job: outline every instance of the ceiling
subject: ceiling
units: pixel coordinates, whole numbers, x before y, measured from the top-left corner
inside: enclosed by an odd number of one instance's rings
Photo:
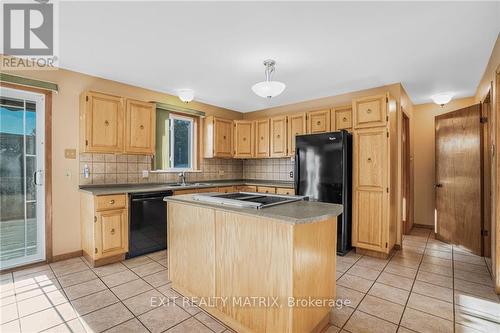
[[[430,96],[439,92],[453,92],[457,98],[473,95],[486,66],[499,32],[500,2],[367,2],[265,2],[194,2],[60,2],[60,67],[159,91],[175,94],[177,88],[191,88],[195,90],[195,100],[242,112],[246,112],[359,90],[398,82],[402,83],[415,104],[430,102]],[[250,89],[251,85],[264,79],[263,59],[276,59],[277,67],[274,79],[286,83],[287,88],[282,95],[269,100],[256,96]]]

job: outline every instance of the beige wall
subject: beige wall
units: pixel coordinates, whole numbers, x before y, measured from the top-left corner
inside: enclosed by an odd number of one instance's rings
[[[149,90],[66,70],[55,70],[53,71],[8,71],[12,74],[53,82],[59,84],[59,93],[53,95],[52,137],[53,147],[52,163],[53,167],[53,254],[57,255],[76,251],[81,249],[80,237],[79,206],[79,195],[78,191],[79,173],[78,159],[64,159],[64,148],[78,148],[79,118],[79,94],[84,90],[89,89],[124,96],[146,101],[155,101],[172,104],[183,105],[177,97]],[[240,113],[200,103],[191,102],[189,107],[203,111],[210,115],[214,114],[223,117],[237,119],[242,118]]]
[[[442,108],[433,103],[415,105],[413,108],[414,150],[413,154],[414,158],[414,222],[418,224],[430,225],[434,225],[434,208],[435,206],[434,193],[435,167],[434,169],[435,153],[434,147],[435,143],[435,136],[434,117],[449,112],[475,104],[474,97],[466,98],[453,100]]]

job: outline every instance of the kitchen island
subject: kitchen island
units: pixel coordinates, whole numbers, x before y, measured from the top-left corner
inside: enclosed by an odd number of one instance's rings
[[[336,234],[337,218],[342,212],[342,205],[304,201],[300,201],[259,209],[230,207],[196,201],[191,195],[165,197],[168,207],[168,226],[169,276],[174,289],[184,296],[191,297],[208,312],[239,332],[319,332],[327,325],[335,297]]]

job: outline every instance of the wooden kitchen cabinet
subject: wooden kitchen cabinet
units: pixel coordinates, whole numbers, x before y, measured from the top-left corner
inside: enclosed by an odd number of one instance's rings
[[[255,157],[259,158],[270,157],[270,118],[255,120]]]
[[[270,157],[283,157],[287,156],[287,116],[278,116],[270,118],[271,137],[270,146]]]
[[[144,154],[149,154],[153,155],[155,152],[155,148],[156,112],[156,107],[154,103],[148,103],[130,99],[126,99],[125,126],[125,150],[127,153]]]
[[[352,107],[350,106],[346,106],[348,107],[344,107],[332,109],[332,118],[331,123],[334,124],[334,127],[336,131],[343,130],[352,130]]]
[[[353,205],[352,242],[358,251],[367,250],[388,255],[395,240],[390,238],[396,236],[392,232],[391,222],[389,218],[389,177],[390,173],[388,129],[383,127],[358,130],[354,132],[353,142],[355,142],[353,153]]]
[[[258,186],[257,188],[257,192],[260,193],[270,193],[274,194],[276,193],[276,189],[275,187],[263,186]]]
[[[295,192],[294,188],[281,188],[277,187],[276,190],[276,194],[285,195],[295,195]]]
[[[388,100],[388,95],[374,95],[376,96],[371,96],[353,99],[352,104],[352,109],[353,127],[357,129],[377,127],[386,127],[388,120],[387,106]]]
[[[83,254],[88,261],[94,266],[98,266],[123,260],[128,249],[128,202],[126,194],[96,196],[90,193],[81,193],[80,198],[80,207],[82,234],[82,246]]]
[[[324,109],[326,110],[311,111],[307,113],[307,133],[310,134],[329,132],[330,130],[330,109]]]
[[[173,195],[177,195],[192,194],[198,193],[198,190],[196,189],[184,189],[180,190],[175,190]]]
[[[83,92],[80,97],[80,146],[82,152],[115,153],[119,153],[124,151],[124,109],[122,97],[94,92]]]
[[[234,186],[235,192],[257,192],[257,188],[256,186],[248,185],[239,185],[241,186]]]
[[[254,157],[254,121],[236,120],[234,122],[234,148],[234,158],[250,158]]]
[[[232,186],[225,186],[221,187],[218,187],[218,192],[223,193],[230,193],[235,191],[234,187]]]
[[[219,118],[212,116],[207,116],[204,121],[204,158],[231,158],[233,155],[233,121],[231,120]]]
[[[301,135],[306,134],[306,113],[298,113],[288,116],[287,115],[288,131],[288,156],[294,156],[296,147],[295,138],[297,135]]]

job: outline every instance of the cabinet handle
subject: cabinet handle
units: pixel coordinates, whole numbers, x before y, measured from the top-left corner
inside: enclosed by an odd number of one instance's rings
[[[104,126],[109,126],[109,121],[107,120],[105,120],[104,124],[106,125]]]
[[[296,131],[295,135],[299,135],[298,131],[297,133]]]
[[[279,133],[277,136],[278,140],[280,137]]]
[[[246,141],[246,137],[242,137],[244,138],[241,140]]]
[[[145,126],[141,125],[138,127],[142,130],[145,128],[143,127]]]
[[[112,236],[113,235],[115,234],[115,230],[113,227],[110,232]]]
[[[372,160],[372,158],[370,156],[367,160],[369,161],[367,162],[371,162]]]
[[[109,201],[109,204],[114,204],[115,202],[115,200],[113,199]]]
[[[259,138],[262,140],[265,138],[262,136]]]
[[[226,136],[223,136],[224,141],[226,138]]]
[[[368,114],[372,112],[372,110],[371,109],[367,109],[367,112]]]

